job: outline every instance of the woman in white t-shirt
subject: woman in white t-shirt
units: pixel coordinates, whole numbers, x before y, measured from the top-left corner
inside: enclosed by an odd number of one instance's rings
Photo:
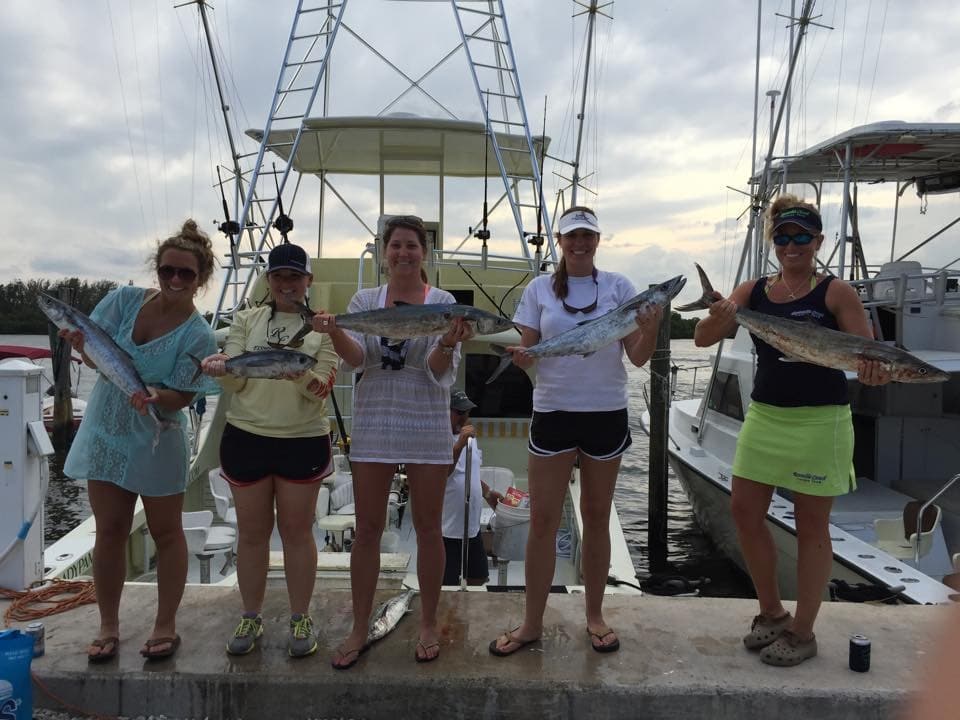
[[[531,528],[526,553],[526,605],[524,623],[491,642],[488,650],[496,656],[506,656],[539,639],[542,632],[542,620],[555,566],[555,537],[561,518],[569,480],[575,462],[579,459],[581,482],[581,510],[583,522],[582,564],[586,593],[586,625],[594,651],[611,652],[619,648],[619,639],[603,619],[602,604],[610,559],[609,516],[622,453],[632,444],[627,417],[626,371],[623,361],[624,351],[634,366],[644,365],[654,352],[661,309],[643,307],[637,311],[637,331],[587,357],[575,356],[532,359],[523,350],[610,311],[637,294],[629,280],[620,274],[599,270],[593,263],[601,234],[595,214],[588,207],[574,206],[559,218],[557,237],[562,256],[554,275],[537,277],[526,288],[513,320],[521,329],[521,346],[510,348],[514,363],[523,370],[538,362],[529,445],[529,489],[531,496]]]

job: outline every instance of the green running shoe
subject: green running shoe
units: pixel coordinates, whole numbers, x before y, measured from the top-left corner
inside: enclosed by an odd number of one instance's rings
[[[288,640],[288,655],[295,658],[312,655],[318,649],[318,644],[314,636],[313,622],[309,615],[295,614],[290,618],[290,634]]]
[[[244,655],[255,649],[257,640],[263,633],[263,626],[261,614],[255,613],[244,613],[239,623],[226,647],[226,652],[231,655]]]

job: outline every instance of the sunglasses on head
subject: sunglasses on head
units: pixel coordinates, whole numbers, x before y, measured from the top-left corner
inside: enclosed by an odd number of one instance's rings
[[[810,244],[816,236],[809,233],[801,233],[794,235],[782,234],[773,236],[772,240],[776,246],[785,247],[792,241],[796,246],[804,246]]]
[[[169,281],[176,277],[180,277],[185,283],[193,282],[197,277],[197,272],[191,268],[179,267],[167,265],[163,265],[158,268],[158,275],[165,280]]]

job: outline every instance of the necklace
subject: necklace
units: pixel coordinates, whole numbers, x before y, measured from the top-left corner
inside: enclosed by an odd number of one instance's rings
[[[796,293],[801,291],[802,283],[794,290],[786,281],[781,271],[778,275],[778,279],[782,282],[789,295],[790,298],[795,300],[799,298]],[[810,289],[814,289],[816,282],[816,274],[815,272],[810,275]]]

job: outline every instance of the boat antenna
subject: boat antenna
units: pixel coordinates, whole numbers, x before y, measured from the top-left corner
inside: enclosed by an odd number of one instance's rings
[[[544,105],[543,118],[539,164],[539,168],[536,205],[537,227],[536,233],[528,238],[527,242],[535,247],[535,269],[537,273],[546,271],[546,264],[542,262],[542,247],[544,243],[543,228],[543,168],[545,153],[546,122],[547,108],[547,96],[544,95]]]
[[[272,226],[280,232],[284,243],[289,243],[288,233],[292,231],[294,224],[291,218],[285,214],[282,201],[282,196],[279,185],[275,163],[273,163],[273,171],[277,193],[278,215]]]
[[[486,124],[486,131],[484,135],[484,173],[483,206],[481,227],[476,230],[472,235],[482,241],[481,256],[481,265],[482,269],[486,270],[488,266],[488,246],[487,242],[491,235],[488,226],[488,164],[491,130],[489,120]],[[488,118],[489,96],[489,88],[486,92],[486,101],[485,114]],[[474,230],[470,228],[471,233]]]

